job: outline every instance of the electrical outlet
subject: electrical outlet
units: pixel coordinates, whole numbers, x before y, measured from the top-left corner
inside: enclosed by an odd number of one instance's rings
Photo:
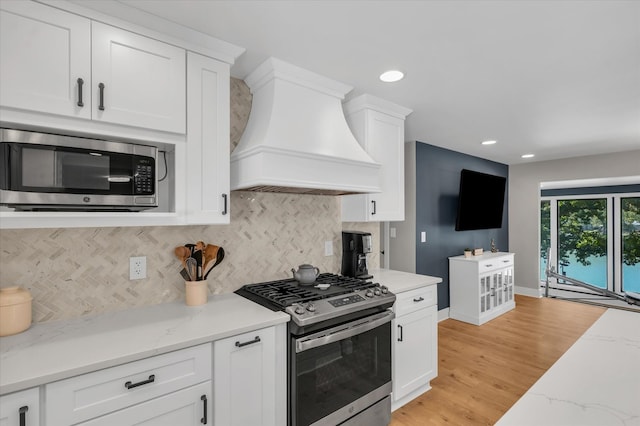
[[[332,256],[333,254],[333,241],[325,241],[325,256]]]
[[[129,273],[130,280],[142,279],[146,278],[146,256],[141,256],[137,257],[130,257],[130,275]]]

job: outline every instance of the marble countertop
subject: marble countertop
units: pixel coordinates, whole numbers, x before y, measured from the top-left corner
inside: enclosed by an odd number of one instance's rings
[[[640,370],[637,365],[640,358],[640,314],[633,312],[609,308],[576,342],[524,395],[500,420],[497,424],[503,426],[550,425],[575,426],[602,425],[640,425]]]
[[[393,270],[385,269],[370,269],[369,272],[373,277],[373,281],[381,284],[387,286],[392,293],[399,293],[426,286],[435,285],[438,283],[442,282],[442,278],[438,277],[416,274]]]
[[[24,333],[0,338],[0,394],[8,393],[96,370],[203,343],[209,342],[254,330],[287,322],[290,316],[282,312],[274,312],[238,295],[232,294],[209,296],[208,304],[191,308],[182,302],[177,302],[67,320],[34,325]]]

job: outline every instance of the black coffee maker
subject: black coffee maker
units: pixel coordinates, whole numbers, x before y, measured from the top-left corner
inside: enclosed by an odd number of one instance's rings
[[[342,231],[342,264],[341,275],[349,277],[354,277],[364,279],[368,279],[373,277],[368,273],[367,260],[367,254],[372,252],[372,238],[370,233],[357,231]]]

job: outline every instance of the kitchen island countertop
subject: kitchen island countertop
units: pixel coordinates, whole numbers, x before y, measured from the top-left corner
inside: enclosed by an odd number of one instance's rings
[[[640,355],[640,313],[614,309],[608,309],[509,410],[496,424],[503,426],[512,425],[522,426],[553,425],[571,426],[604,425],[640,425],[640,371],[637,366]]]
[[[436,284],[442,282],[442,278],[439,277],[423,275],[387,269],[370,269],[369,272],[373,277],[373,282],[378,282],[382,285],[387,286],[392,293],[399,293],[419,288]]]
[[[208,304],[193,307],[177,302],[118,311],[97,315],[33,325],[30,329],[20,334],[0,338],[0,395],[109,367],[184,348],[283,323],[289,321],[289,316],[282,312],[274,312],[240,296],[231,294],[209,296]]]

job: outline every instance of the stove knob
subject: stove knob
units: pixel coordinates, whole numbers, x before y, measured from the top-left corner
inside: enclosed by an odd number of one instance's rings
[[[305,313],[305,310],[303,306],[300,305],[296,306],[296,307],[294,312],[299,315],[301,315]]]
[[[385,286],[381,286],[380,291],[381,289],[382,294],[387,294],[388,292],[388,288]]]
[[[381,290],[377,288],[375,289],[374,290],[374,294],[377,296],[381,295]]]
[[[370,289],[366,291],[365,296],[370,298],[374,296],[373,290],[372,292]]]
[[[309,303],[306,309],[307,309],[307,311],[311,312],[315,312],[316,310],[315,305],[311,303]]]

